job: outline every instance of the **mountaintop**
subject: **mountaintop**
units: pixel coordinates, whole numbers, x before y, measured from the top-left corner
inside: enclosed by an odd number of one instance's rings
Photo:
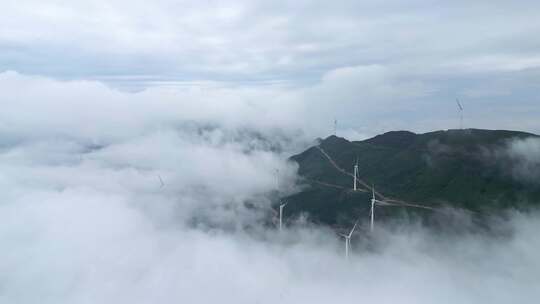
[[[477,213],[487,213],[509,208],[522,208],[540,203],[540,183],[517,178],[515,173],[525,165],[527,160],[521,160],[512,155],[513,145],[521,140],[540,139],[536,134],[515,131],[497,130],[466,129],[440,131],[418,134],[407,131],[392,131],[361,141],[351,141],[332,135],[318,144],[289,159],[299,164],[298,174],[303,178],[304,187],[302,191],[286,198],[289,203],[287,212],[292,215],[306,212],[313,221],[331,225],[338,225],[342,222],[349,222],[360,214],[369,212],[372,186],[375,190],[377,199],[393,203],[391,208],[377,208],[382,217],[406,213],[425,214],[437,209],[448,207],[463,209]],[[353,166],[358,163],[358,176],[357,191],[353,191]],[[540,172],[540,168],[528,165],[526,169]]]

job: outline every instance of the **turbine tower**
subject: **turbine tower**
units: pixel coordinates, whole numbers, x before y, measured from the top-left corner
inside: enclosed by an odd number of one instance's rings
[[[456,98],[456,101],[460,115],[460,129],[464,128],[463,127],[462,124],[463,126],[463,111],[464,109],[462,105],[459,100],[459,99]]]
[[[354,166],[354,170],[353,185],[353,190],[356,191],[357,189],[357,184],[358,168],[358,159],[357,157],[356,162]]]
[[[359,220],[357,220],[354,225],[349,234],[340,234],[345,240],[345,256],[347,260],[349,257],[350,244],[350,240],[355,229],[357,225]]]
[[[375,203],[376,203],[374,187],[372,185],[372,197],[371,201],[370,218],[370,232],[373,232],[374,228],[374,211]]]
[[[158,175],[158,176],[160,183],[160,188],[163,188],[165,185],[160,175]]]
[[[282,223],[283,211],[284,207],[289,203],[283,203],[279,205],[279,230],[281,233],[282,229]]]
[[[377,200],[375,196],[375,190],[373,185],[372,187],[372,197],[371,201],[370,218],[370,232],[373,232],[374,228],[374,216],[375,206],[376,204],[383,205],[392,205],[388,203],[380,200]]]

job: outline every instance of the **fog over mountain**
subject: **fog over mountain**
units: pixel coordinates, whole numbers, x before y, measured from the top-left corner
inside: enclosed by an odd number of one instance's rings
[[[483,223],[490,229],[479,229],[465,210],[448,208],[455,226],[434,230],[407,215],[376,223],[373,235],[363,221],[352,237],[350,258],[344,258],[345,244],[339,233],[351,227],[316,224],[308,214],[285,208],[285,229],[278,232],[276,207],[280,199],[301,193],[308,186],[291,158],[333,134],[357,142],[389,131],[406,130],[419,133],[460,128],[457,98],[463,104],[463,128],[512,130],[540,134],[539,107],[540,45],[538,41],[540,5],[531,1],[457,1],[443,3],[426,0],[356,1],[153,1],[70,1],[7,0],[0,3],[0,303],[78,304],[87,303],[325,303],[356,302],[407,303],[538,303],[540,279],[540,212],[531,201],[528,208],[508,208]],[[540,145],[537,138],[509,139],[504,146],[480,151],[478,155],[520,185],[538,187],[540,178]],[[429,146],[443,158],[446,146],[435,143]],[[369,217],[365,211],[350,216]]]
[[[94,83],[68,83],[22,77],[12,74],[2,77],[15,79],[17,87],[28,87],[6,96],[18,101],[2,112],[0,167],[0,270],[0,303],[154,303],[178,301],[192,303],[325,303],[339,301],[377,301],[383,303],[506,303],[510,301],[536,303],[540,263],[536,257],[540,244],[537,234],[540,222],[537,210],[527,214],[512,212],[504,219],[496,219],[499,235],[471,234],[442,237],[414,223],[397,223],[377,227],[376,242],[367,237],[367,231],[359,230],[352,242],[352,255],[349,261],[344,260],[342,240],[330,229],[301,222],[292,223],[281,235],[267,220],[273,216],[271,205],[276,185],[276,168],[279,172],[281,196],[296,191],[296,167],[286,159],[311,143],[292,120],[235,120],[231,113],[250,112],[257,118],[275,114],[243,102],[217,111],[207,112],[208,104],[188,108],[189,116],[176,120],[186,112],[177,107],[167,107],[168,98],[154,99],[152,91],[138,96],[115,92]],[[535,143],[519,142],[508,153],[509,157],[534,152]],[[533,155],[527,162],[536,164]],[[199,117],[200,123],[187,117]]]
[[[515,140],[511,142],[506,150],[500,151],[496,154],[500,157],[509,159],[515,163],[517,162],[518,166],[512,170],[512,174],[516,179],[536,184],[540,183],[540,140],[537,138],[530,138],[523,140]]]

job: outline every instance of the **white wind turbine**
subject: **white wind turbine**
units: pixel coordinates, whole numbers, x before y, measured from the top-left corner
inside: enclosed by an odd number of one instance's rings
[[[459,99],[456,98],[456,101],[460,115],[460,129],[464,128],[463,127],[462,124],[463,126],[463,111],[464,109],[462,105],[459,100]]]
[[[163,188],[165,185],[160,175],[158,175],[158,176],[160,183],[160,188]]]
[[[372,197],[371,201],[370,218],[370,232],[373,232],[374,228],[374,216],[375,206],[376,204],[383,205],[392,205],[388,203],[380,200],[377,200],[375,196],[375,190],[373,185],[372,187]]]
[[[359,220],[357,220],[354,225],[349,234],[340,234],[345,240],[345,256],[347,260],[349,256],[350,244],[350,240],[355,229],[357,225]]]
[[[357,184],[358,168],[358,157],[354,166],[353,187],[353,190],[356,191],[357,189]]]
[[[282,229],[282,225],[283,211],[284,207],[289,203],[283,203],[279,205],[279,230],[281,233]]]

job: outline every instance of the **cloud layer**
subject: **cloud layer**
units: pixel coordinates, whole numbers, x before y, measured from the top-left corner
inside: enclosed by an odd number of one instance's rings
[[[319,84],[303,87],[266,87],[232,86],[217,82],[208,82],[182,87],[153,87],[137,93],[129,93],[112,89],[97,81],[59,81],[44,77],[22,75],[16,72],[0,73],[0,87],[3,92],[0,132],[4,135],[2,141],[15,140],[20,137],[40,137],[45,132],[55,136],[83,136],[94,140],[97,144],[152,130],[195,123],[217,126],[256,128],[260,131],[288,134],[309,142],[318,137],[325,137],[332,132],[334,119],[338,119],[338,135],[354,140],[367,138],[386,131],[402,129],[421,132],[459,127],[459,117],[452,98],[436,101],[427,101],[439,95],[421,80],[405,78],[382,66],[375,65],[344,68],[331,71],[325,75]],[[531,101],[505,108],[496,102],[478,101],[477,104],[466,102],[464,127],[523,130],[540,133],[536,117],[540,108]],[[520,120],[511,119],[519,114]]]
[[[540,267],[536,254],[540,246],[536,233],[540,227],[539,215],[513,215],[511,221],[503,224],[510,235],[497,238],[475,235],[443,238],[415,226],[400,226],[397,231],[378,226],[377,243],[366,248],[367,240],[359,237],[353,240],[353,257],[347,262],[343,256],[343,244],[334,233],[321,228],[291,228],[280,236],[274,228],[262,226],[259,210],[269,208],[269,202],[262,197],[255,201],[261,209],[245,209],[242,200],[273,188],[272,173],[261,165],[262,151],[250,156],[221,148],[218,155],[211,153],[212,145],[206,142],[193,145],[165,137],[167,144],[153,138],[149,146],[137,140],[135,145],[150,152],[146,156],[125,154],[134,146],[114,145],[97,152],[87,153],[81,161],[72,147],[49,143],[56,151],[54,159],[38,156],[31,156],[21,147],[2,154],[2,173],[0,181],[3,190],[0,208],[0,281],[3,285],[0,300],[7,303],[116,303],[120,302],[139,303],[180,301],[194,303],[283,303],[376,300],[383,303],[507,303],[511,300],[533,304],[540,295],[536,289]],[[172,147],[187,163],[168,160],[168,171],[157,170]],[[166,187],[160,188],[156,172],[163,174]],[[153,158],[151,149],[159,149],[161,158]],[[234,167],[222,166],[229,161],[234,161]],[[243,224],[251,225],[251,229],[242,229]],[[358,235],[365,235],[367,230],[361,229]],[[192,152],[197,158],[185,157]]]
[[[295,93],[270,91],[264,100],[255,99],[249,90],[218,87],[206,93],[188,90],[154,88],[135,94],[119,92],[95,82],[83,81],[65,82],[4,72],[0,78],[7,102],[1,114],[0,185],[0,302],[13,303],[148,303],[176,301],[194,303],[281,303],[349,301],[365,300],[386,303],[479,303],[535,302],[540,268],[536,254],[540,245],[536,236],[540,221],[537,214],[515,214],[498,229],[505,232],[498,237],[470,234],[442,237],[414,225],[377,226],[376,242],[366,237],[366,230],[361,228],[353,242],[353,256],[347,263],[343,256],[343,244],[333,231],[300,223],[279,235],[271,222],[277,184],[282,195],[296,190],[296,167],[285,160],[291,153],[305,146],[318,128],[303,125],[296,117],[303,112],[280,102]],[[341,83],[359,71],[349,69],[327,75],[325,83]],[[214,103],[216,97],[231,98],[226,104]],[[322,96],[326,89],[318,86],[312,96]],[[384,75],[386,71],[370,66],[369,71]],[[379,94],[376,87],[371,87],[373,95]],[[316,113],[306,121],[316,121]],[[516,154],[524,150],[517,145]]]

